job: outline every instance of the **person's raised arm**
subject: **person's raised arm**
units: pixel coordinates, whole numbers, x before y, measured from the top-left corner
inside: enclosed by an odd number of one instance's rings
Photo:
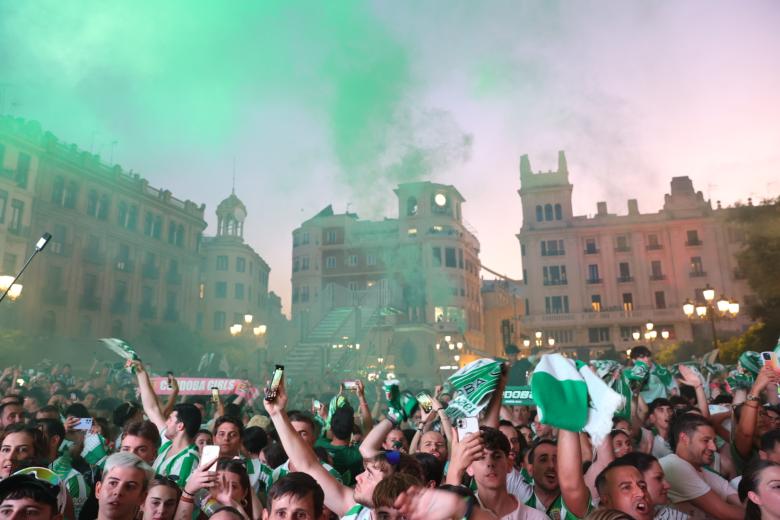
[[[263,400],[265,407],[273,423],[281,443],[291,462],[297,471],[306,473],[313,477],[322,488],[325,495],[325,504],[328,508],[339,516],[344,516],[355,503],[351,489],[338,482],[321,464],[315,452],[305,442],[294,429],[286,412],[287,397],[285,386],[284,377],[281,378],[274,401]]]
[[[365,397],[365,387],[362,380],[357,380],[356,383],[357,387],[356,392],[359,403],[359,412],[361,420],[361,431],[365,433],[371,430],[373,426],[373,421],[370,408]]]
[[[559,428],[557,452],[557,471],[562,499],[568,510],[576,517],[583,518],[587,515],[590,501],[590,494],[582,472],[582,463],[579,433],[565,430]]]
[[[770,382],[777,378],[770,366],[764,366],[760,371],[748,395],[751,399],[745,401],[741,409],[740,418],[734,438],[734,446],[737,452],[746,460],[751,456],[753,444],[753,440],[759,412],[760,402],[760,395]]]
[[[386,438],[388,433],[394,428],[394,423],[386,418],[375,425],[368,433],[360,445],[359,450],[363,458],[370,458],[376,455],[383,450],[382,445]]]
[[[697,407],[704,418],[710,418],[709,409],[707,399],[704,391],[702,382],[696,374],[687,366],[683,364],[679,364],[680,377],[680,383],[693,387],[695,391],[697,402]]]
[[[177,400],[179,392],[179,387],[178,382],[176,378],[172,378],[172,392],[168,400],[162,413],[164,417],[168,417],[172,412]]]
[[[496,388],[492,395],[482,422],[482,425],[497,429],[499,425],[501,408],[504,390],[506,386],[508,375],[507,365],[501,364],[501,371]]]
[[[614,460],[614,453],[612,445],[612,439],[609,435],[604,438],[601,444],[596,450],[596,459],[590,466],[585,474],[585,482],[593,498],[599,497],[595,482],[599,474],[605,469],[608,464]]]
[[[149,419],[159,430],[165,428],[166,417],[163,413],[153,389],[149,376],[143,364],[139,359],[132,361],[127,361],[134,367],[136,374],[139,389],[143,408],[146,415]]]

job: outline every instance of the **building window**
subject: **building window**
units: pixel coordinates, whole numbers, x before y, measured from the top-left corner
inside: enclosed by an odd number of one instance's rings
[[[407,200],[407,210],[406,212],[407,216],[412,216],[417,215],[418,211],[418,203],[416,197],[409,197]]]
[[[153,223],[154,219],[152,213],[146,211],[144,222],[144,236],[152,236],[153,228]]]
[[[451,248],[447,247],[449,248],[445,248],[445,267],[452,268],[457,268],[455,248]]]
[[[462,249],[458,249],[458,267],[461,269],[465,268],[464,267],[464,258],[463,251]]]
[[[433,256],[433,266],[436,267],[440,267],[442,264],[442,259],[441,248],[439,247],[434,247],[432,248]]]
[[[599,272],[599,268],[598,264],[588,264],[588,276],[587,283],[599,283],[600,281]]]
[[[547,240],[541,242],[541,256],[561,256],[565,254],[564,245],[564,240]]]
[[[300,301],[301,303],[305,303],[309,301],[309,287],[307,286],[302,286],[300,289]]]
[[[601,295],[597,294],[593,294],[595,295],[591,295],[591,308],[593,312],[601,312],[602,306],[602,304]]]
[[[543,209],[541,205],[537,205],[536,208],[536,218],[537,222],[539,222],[543,221]]]
[[[214,314],[214,319],[213,326],[214,330],[224,330],[226,323],[226,317],[225,312],[221,311],[216,311]]]
[[[657,260],[653,260],[655,261],[651,261],[651,280],[661,280],[664,278],[661,261]]]
[[[234,289],[234,298],[238,300],[243,300],[245,296],[245,291],[244,284],[242,283],[236,283]]]
[[[63,205],[64,196],[65,182],[64,177],[58,175],[53,182],[51,202],[59,206]]]
[[[566,271],[566,267],[561,265],[562,266],[543,266],[543,281],[544,285],[567,285]]]
[[[75,209],[76,205],[78,193],[79,188],[75,181],[71,181],[67,183],[64,199],[64,207],[70,209]]]
[[[309,244],[310,240],[310,233],[307,231],[306,231],[301,234],[301,244],[304,245]]]
[[[356,255],[349,255],[348,258],[348,265],[352,267],[357,266],[358,264],[358,256]]]
[[[569,313],[569,304],[567,294],[562,296],[553,296],[545,297],[545,314],[554,314]]]
[[[621,252],[625,252],[630,251],[630,247],[628,237],[627,235],[620,235],[616,237],[616,251]]]
[[[622,296],[623,309],[628,312],[633,311],[633,298],[632,293],[623,293]]]
[[[407,231],[408,236],[412,237],[416,237],[417,235],[417,228],[409,228]]]
[[[687,240],[686,245],[691,246],[696,246],[701,245],[702,242],[699,238],[697,230],[687,230]]]
[[[633,340],[633,332],[641,332],[640,327],[634,326],[620,326],[620,334],[621,340],[625,341],[629,341]]]
[[[325,267],[328,269],[332,269],[336,267],[336,257],[334,256],[327,256],[325,260]]]
[[[657,291],[654,293],[655,299],[655,307],[658,309],[665,309],[666,307],[665,296],[665,292],[663,291]]]
[[[348,291],[355,292],[359,290],[359,283],[356,281],[349,281],[347,284]]]
[[[99,199],[97,211],[97,215],[96,215],[99,220],[107,220],[109,212],[110,206],[110,197],[106,194],[102,194]]]
[[[589,328],[588,331],[589,343],[600,343],[609,342],[610,340],[609,327],[595,327],[593,328]]]
[[[17,165],[16,178],[17,185],[21,188],[26,188],[28,180],[31,159],[29,154],[24,153],[20,153],[18,157]]]
[[[595,238],[588,238],[585,242],[585,254],[594,254],[598,253],[597,243]]]
[[[661,247],[658,236],[657,234],[652,234],[648,235],[648,242],[647,249],[650,250],[654,250],[661,249]]]
[[[619,262],[619,273],[618,282],[628,282],[632,280],[629,263],[627,262]]]
[[[157,239],[161,239],[162,223],[162,217],[158,215],[154,217],[152,232],[152,237]]]
[[[220,255],[216,257],[216,270],[219,271],[227,271],[228,269],[228,256],[224,255]]]
[[[205,298],[205,283],[201,282],[198,287],[198,296],[201,301]]]
[[[236,257],[236,272],[242,272],[242,273],[246,271],[246,259],[242,257]]]
[[[215,285],[215,297],[218,298],[226,298],[227,294],[227,282],[222,281],[224,282],[216,282]]]
[[[559,204],[555,204],[554,208],[555,214],[555,220],[562,220],[562,206]]]
[[[695,256],[696,257],[691,257],[690,262],[690,277],[698,277],[705,276],[705,271],[703,270],[703,266],[701,257]]]
[[[24,206],[24,202],[12,198],[11,206],[12,210],[9,226],[9,231],[17,234],[21,233],[22,229],[22,222]]]
[[[375,266],[377,262],[376,260],[376,256],[372,254],[368,254],[366,258],[366,264],[369,266]]]
[[[310,260],[308,256],[302,256],[300,260],[301,260],[301,265],[300,267],[302,271],[306,271],[309,270],[310,266]]]
[[[0,190],[0,223],[4,223],[7,203],[8,197],[8,192],[4,190]]]
[[[336,240],[337,234],[335,230],[328,230],[330,231],[326,231],[324,243],[327,244],[331,244],[336,243]]]
[[[521,243],[521,256],[524,257],[526,253],[526,247],[524,243]]]
[[[298,257],[294,257],[293,260],[292,272],[298,272],[300,269],[300,262]]]
[[[87,205],[86,212],[88,216],[95,217],[97,216],[98,199],[98,195],[96,190],[89,190],[87,197]]]
[[[553,219],[553,208],[551,204],[546,204],[544,207],[545,216],[545,220],[548,221],[552,221]]]

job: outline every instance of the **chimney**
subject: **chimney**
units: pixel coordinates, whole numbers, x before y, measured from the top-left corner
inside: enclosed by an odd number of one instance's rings
[[[560,150],[558,156],[558,173],[568,173],[568,169],[567,162],[565,156],[564,151]]]
[[[521,156],[520,165],[520,170],[521,176],[532,175],[532,172],[529,159],[527,154]]]
[[[607,202],[603,201],[599,201],[601,202],[597,202],[597,216],[606,216],[607,214]]]
[[[631,215],[639,215],[638,204],[637,199],[629,199],[628,202],[628,214]]]

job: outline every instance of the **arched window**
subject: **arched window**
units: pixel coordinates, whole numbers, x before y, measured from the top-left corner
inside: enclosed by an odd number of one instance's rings
[[[555,212],[555,219],[558,220],[562,220],[562,208],[560,204],[555,204],[554,208]]]
[[[407,200],[407,210],[406,212],[407,216],[412,216],[417,214],[418,210],[418,203],[416,197],[411,196]]]
[[[546,221],[552,221],[553,219],[553,208],[551,204],[546,204],[544,208],[545,218]]]
[[[536,208],[536,219],[539,223],[540,222],[543,220],[543,210],[541,205],[537,205]]]

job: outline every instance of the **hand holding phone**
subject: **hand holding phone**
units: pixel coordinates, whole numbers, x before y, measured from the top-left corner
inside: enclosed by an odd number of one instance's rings
[[[219,403],[220,398],[219,395],[219,389],[216,387],[211,387],[211,392],[212,396],[211,398],[212,402],[216,404]]]
[[[171,390],[173,389],[173,380],[174,378],[173,373],[172,371],[168,371],[167,374],[168,385],[168,389]]]
[[[81,418],[73,427],[74,430],[88,431],[92,429],[93,420],[90,416],[90,418]]]
[[[479,428],[478,419],[475,417],[461,417],[456,420],[456,424],[458,436],[458,441],[463,441],[466,436],[472,434],[479,433]]]
[[[213,465],[219,457],[220,450],[218,445],[204,445],[202,453],[200,459],[200,463],[199,467],[202,469],[206,469]]]
[[[761,360],[763,365],[767,365],[771,367],[775,372],[780,372],[780,365],[778,365],[777,354],[772,351],[766,351],[761,353]]]
[[[279,386],[281,382],[284,371],[284,365],[275,365],[275,369],[273,375],[270,385],[265,389],[265,397],[264,395],[266,401],[273,402],[276,398]]]
[[[345,380],[347,381],[343,381],[342,385],[345,390],[355,391],[357,388],[357,381],[353,380]]]
[[[416,399],[422,410],[426,413],[430,413],[433,408],[433,402],[431,396],[426,391],[417,392]]]

